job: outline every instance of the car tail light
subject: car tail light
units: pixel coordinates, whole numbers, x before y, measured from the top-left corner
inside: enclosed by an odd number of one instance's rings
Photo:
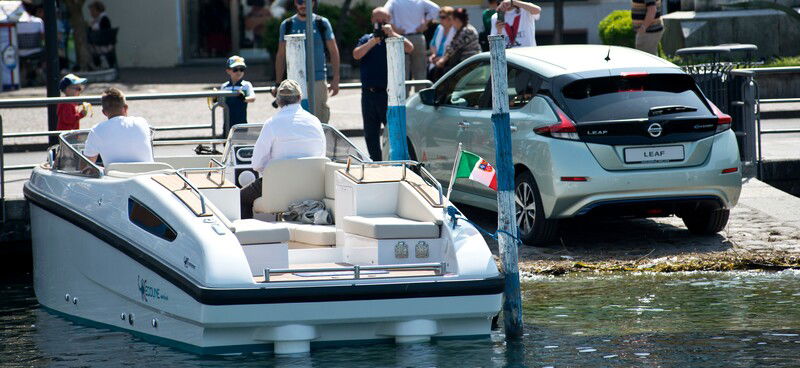
[[[554,124],[533,129],[535,133],[540,135],[563,139],[578,140],[579,138],[576,125],[566,114],[557,107],[554,107],[559,118],[558,122]]]
[[[645,77],[649,75],[647,72],[624,72],[620,73],[620,76],[624,78],[628,78]]]
[[[738,172],[738,168],[736,167],[732,167],[734,168],[727,168],[722,170],[721,173],[724,174],[733,173]]]
[[[731,128],[732,119],[730,115],[723,113],[712,101],[708,101],[713,113],[717,117],[716,132],[721,132],[727,130]]]

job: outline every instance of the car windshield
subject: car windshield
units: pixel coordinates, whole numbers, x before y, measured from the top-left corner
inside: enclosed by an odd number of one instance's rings
[[[632,74],[609,77],[592,78],[580,80],[570,83],[562,89],[562,93],[565,98],[567,110],[575,121],[581,122],[633,119],[647,119],[651,108],[661,106],[679,105],[697,109],[690,111],[681,112],[682,116],[707,116],[711,113],[698,94],[695,83],[690,76],[683,74]]]

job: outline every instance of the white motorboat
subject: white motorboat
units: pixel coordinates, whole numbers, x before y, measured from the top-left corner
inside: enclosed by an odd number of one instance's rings
[[[221,156],[185,155],[159,156],[158,146],[154,163],[115,163],[100,168],[81,154],[88,131],[62,133],[59,145],[50,151],[49,160],[35,169],[23,191],[30,204],[35,293],[40,303],[49,310],[91,324],[125,330],[146,339],[203,354],[273,351],[278,354],[306,352],[318,344],[391,341],[404,343],[443,338],[489,336],[492,317],[499,312],[504,281],[481,234],[467,222],[452,223],[444,209],[452,204],[443,199],[440,185],[415,161],[372,163],[338,131],[325,125],[329,157],[271,161],[263,173],[264,195],[255,202],[256,219],[239,219],[239,188],[234,184],[255,178],[248,164],[261,124],[234,126]],[[304,200],[322,201],[333,213],[335,225],[318,225],[282,220],[290,204]]]

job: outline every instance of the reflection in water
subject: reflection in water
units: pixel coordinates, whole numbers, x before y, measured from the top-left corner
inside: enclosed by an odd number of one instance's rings
[[[247,367],[345,367],[352,366],[397,367],[459,367],[630,366],[702,366],[706,367],[797,366],[800,340],[800,273],[787,271],[779,273],[711,273],[580,276],[539,278],[523,283],[526,333],[521,342],[506,342],[501,331],[495,331],[490,338],[473,340],[442,340],[424,344],[397,345],[391,344],[316,348],[310,355],[275,357],[269,354],[215,357],[198,356],[143,341],[128,334],[83,326],[53,315],[38,307],[29,280],[0,282],[0,353],[4,364],[17,365],[98,366],[115,365],[190,367],[242,366]]]

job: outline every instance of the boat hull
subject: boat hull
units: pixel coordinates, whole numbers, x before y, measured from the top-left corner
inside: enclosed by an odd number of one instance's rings
[[[146,254],[120,246],[121,240],[92,227],[91,221],[59,211],[56,205],[31,202],[31,219],[34,265],[34,287],[39,302],[48,309],[85,322],[128,331],[149,340],[201,354],[219,354],[260,351],[282,353],[308,350],[308,345],[373,341],[413,342],[446,337],[467,337],[486,336],[490,333],[491,319],[501,307],[502,278],[469,281],[404,283],[334,287],[252,288],[208,288],[189,278],[182,271],[158,266],[158,260]]]

